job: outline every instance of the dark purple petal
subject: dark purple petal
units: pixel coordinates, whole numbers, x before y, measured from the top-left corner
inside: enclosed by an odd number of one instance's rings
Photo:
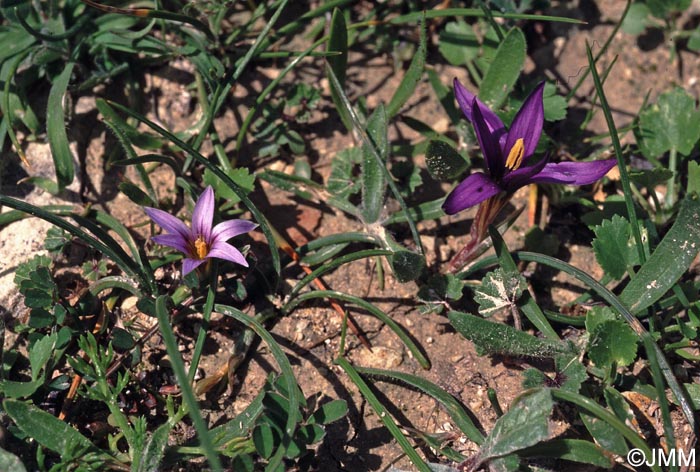
[[[184,276],[186,275],[193,270],[206,261],[206,259],[197,259],[185,258],[183,261],[183,271],[182,275]]]
[[[544,119],[543,98],[543,92],[545,83],[541,82],[528,97],[516,115],[507,134],[504,147],[502,151],[503,155],[507,155],[515,143],[519,138],[523,138],[524,142],[524,151],[523,164],[533,154],[541,137]]]
[[[586,162],[575,162],[547,163],[541,172],[531,178],[531,181],[537,183],[563,183],[573,185],[585,185],[593,183],[601,178],[617,164],[616,159],[610,159]]]
[[[506,191],[513,192],[522,187],[532,182],[532,177],[540,173],[547,163],[549,156],[548,154],[533,165],[520,168],[507,174],[502,181],[502,185]]]
[[[226,241],[235,236],[246,233],[255,229],[258,225],[250,221],[244,220],[230,220],[218,224],[213,228],[211,236],[212,243],[219,241]]]
[[[212,257],[231,261],[248,268],[248,264],[245,258],[239,250],[227,243],[221,241],[217,241],[212,246],[207,257]]]
[[[182,238],[187,239],[189,238],[190,232],[189,228],[180,220],[168,213],[155,208],[144,207],[144,209],[147,214],[153,221],[171,234],[179,234]]]
[[[456,187],[452,191],[448,196],[442,206],[444,212],[451,215],[476,205],[487,199],[503,191],[496,183],[483,173],[477,172],[469,176]]]
[[[184,239],[181,235],[177,234],[165,234],[161,235],[155,236],[151,239],[158,244],[170,247],[182,252],[188,256],[190,251],[188,241]]]
[[[211,186],[208,186],[202,193],[196,203],[192,217],[192,228],[195,238],[200,235],[203,235],[205,241],[209,242],[211,239],[211,234],[214,212],[214,207],[215,201],[214,196],[214,192]]]
[[[487,124],[483,117],[483,111],[488,109],[475,98],[473,102],[473,123],[476,136],[484,156],[486,167],[490,175],[495,179],[500,178],[504,170],[504,164],[500,146],[496,137],[488,128]]]
[[[489,130],[493,133],[500,130],[504,130],[505,126],[498,116],[492,111],[472,93],[470,92],[455,78],[454,81],[454,86],[455,96],[463,113],[469,122],[473,123],[473,102],[476,98],[477,103],[481,105],[483,117],[488,126]]]

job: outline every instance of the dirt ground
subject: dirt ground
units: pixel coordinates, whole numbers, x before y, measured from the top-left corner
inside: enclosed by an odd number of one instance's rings
[[[423,370],[386,326],[362,311],[349,309],[373,346],[371,352],[349,335],[347,356],[355,365],[391,369],[417,374],[445,388],[468,406],[485,432],[490,430],[497,417],[486,396],[489,388],[495,389],[505,410],[521,390],[521,374],[528,362],[477,356],[473,346],[452,329],[443,314],[420,314],[415,283],[401,284],[388,275],[384,289],[378,288],[373,263],[364,261],[345,266],[323,279],[332,289],[357,295],[376,304],[409,332],[433,364],[430,370]],[[319,449],[315,468],[330,471],[385,470],[390,464],[411,471],[411,465],[342,370],[332,363],[338,351],[340,319],[328,304],[305,305],[270,326],[276,340],[285,348],[304,394],[347,399],[350,410],[348,417],[329,426],[327,437]],[[25,150],[34,169],[22,169],[11,151],[3,152],[2,192],[35,203],[97,204],[145,238],[145,213],[116,189],[123,176],[136,180],[129,169],[103,167],[105,150],[114,145],[113,138],[95,119],[94,96],[77,97],[74,124],[69,131],[76,160],[82,172],[61,201],[26,184],[14,184],[28,173],[53,173],[47,144],[30,142]],[[677,83],[696,97],[700,94],[700,58],[681,48],[673,59],[667,44],[644,37],[637,38],[619,31],[598,67],[602,70],[618,57],[604,87],[619,128],[628,124],[638,111],[648,90],[651,100]],[[585,25],[539,23],[527,26],[531,42],[525,75],[535,80],[554,79],[564,95],[586,69],[585,43],[589,42],[597,54],[623,10],[625,2],[614,0],[555,2],[549,14],[585,19]],[[252,199],[293,244],[300,245],[320,236],[362,229],[360,224],[324,205],[309,205],[259,180]],[[0,314],[9,321],[26,316],[26,310],[12,283],[15,266],[40,251],[48,225],[35,219],[16,222],[0,230]],[[154,99],[144,110],[170,128],[181,131],[197,120],[199,111],[194,98],[186,88],[189,65],[182,60],[149,72],[145,90]],[[237,375],[238,383],[233,390],[208,394],[202,405],[212,424],[219,424],[245,408],[262,386],[274,362],[265,347],[258,345]],[[402,77],[389,56],[364,50],[351,53],[348,90],[351,100],[366,95],[370,109],[380,101],[388,101]],[[401,386],[377,381],[377,391],[400,424],[429,432],[454,431],[448,416],[432,399]],[[310,163],[317,181],[326,181],[334,153],[352,145],[328,99],[304,130]],[[589,246],[592,235],[579,224],[575,207],[553,207],[545,223],[562,241],[559,257],[599,278],[602,274]],[[431,271],[438,272],[466,240],[473,210],[434,222],[424,222],[419,226]],[[576,151],[582,139],[608,132],[601,112],[596,113],[585,133],[579,130],[579,122],[590,106],[592,83],[586,80],[564,121],[546,125],[546,130]],[[226,111],[214,122],[221,139],[231,150],[241,116],[245,116],[252,92],[259,92],[274,76],[278,69],[270,66],[252,71],[246,87],[233,91],[239,108]],[[225,363],[238,330],[215,314],[202,368],[209,375]],[[451,126],[425,79],[401,113],[431,123],[441,133]],[[537,297],[554,310],[581,293],[575,282],[559,274],[538,270]],[[468,84],[467,71],[446,65],[435,48],[430,49],[427,62],[450,88],[453,76]],[[286,80],[322,84],[328,97],[321,60],[310,60]],[[199,321],[195,315],[184,320],[176,327],[186,360],[191,355]],[[174,178],[167,170],[159,170],[153,176],[162,200],[176,200]],[[528,223],[525,211],[505,237],[510,249],[521,248]],[[392,126],[390,139],[417,140],[418,135],[400,122]],[[278,170],[290,170],[294,160],[288,156],[266,161],[263,165]],[[252,146],[239,159],[240,164],[260,171]],[[450,190],[447,185],[434,183],[426,173],[423,180],[437,196]],[[252,238],[252,251],[262,258],[266,252],[262,235]],[[154,362],[143,369],[158,369],[159,338],[149,343]],[[467,455],[476,451],[476,445],[463,438],[454,446]],[[297,281],[302,275],[298,269],[288,268],[282,277]],[[522,189],[514,201],[516,206],[526,204],[527,189]],[[700,15],[700,6],[696,1],[688,15]],[[15,342],[9,334],[5,344]]]

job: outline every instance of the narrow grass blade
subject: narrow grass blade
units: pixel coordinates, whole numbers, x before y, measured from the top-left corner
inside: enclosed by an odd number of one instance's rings
[[[331,69],[335,74],[338,80],[340,87],[344,87],[346,76],[348,45],[347,28],[344,16],[340,10],[336,8],[333,12],[330,23],[328,44],[326,49],[330,53],[340,53],[336,56],[328,57],[327,61]],[[341,99],[338,91],[333,83],[331,83],[330,90],[332,100],[339,115],[341,120],[348,131],[352,132],[352,120],[346,110],[342,105]]]
[[[391,118],[395,116],[412,95],[423,74],[426,58],[427,48],[425,19],[423,19],[420,24],[419,28],[420,32],[419,46],[402,80],[387,106],[387,115]]]
[[[472,441],[477,444],[482,444],[485,438],[481,431],[474,423],[468,412],[460,402],[452,395],[430,381],[414,375],[401,372],[370,368],[356,367],[356,370],[361,374],[368,376],[398,381],[421,391],[437,400],[445,409],[451,419],[464,434]]]
[[[401,431],[389,413],[372,391],[370,387],[346,359],[342,357],[338,357],[334,362],[343,369],[350,379],[357,387],[362,395],[368,402],[379,418],[400,446],[406,455],[417,469],[422,472],[431,472],[431,468],[423,460],[418,454]]]
[[[47,134],[55,168],[58,187],[59,192],[72,182],[75,174],[72,153],[69,146],[64,119],[65,113],[63,104],[68,85],[73,71],[74,63],[69,61],[61,73],[54,80],[49,93],[47,108]]]
[[[423,16],[427,19],[450,17],[465,17],[482,18],[486,16],[483,10],[479,8],[448,8],[444,9],[435,9],[422,12],[414,12],[396,17],[388,20],[388,24],[398,24],[413,23],[420,20]],[[543,15],[524,14],[512,13],[501,13],[493,10],[491,13],[493,17],[507,19],[541,21],[580,24],[585,24],[585,22],[579,19],[563,17]]]
[[[166,307],[167,296],[161,295],[156,299],[155,306],[156,315],[158,319],[161,334],[176,377],[184,400],[198,436],[202,448],[212,470],[217,471],[223,471],[218,454],[215,449],[207,427],[201,413],[191,385],[189,382],[182,358],[178,348],[176,339],[172,329],[171,322]]]
[[[400,325],[374,305],[361,298],[340,292],[329,290],[318,290],[311,292],[302,294],[288,304],[285,308],[286,312],[291,312],[300,304],[309,299],[324,298],[339,300],[347,303],[351,303],[367,311],[384,323],[396,334],[411,352],[414,357],[424,369],[430,368],[430,361],[426,358],[422,352]]]
[[[387,178],[385,173],[388,156],[388,125],[386,111],[381,103],[372,114],[368,120],[366,128],[367,135],[371,143],[362,146],[361,180],[362,198],[362,212],[364,223],[369,224],[377,222],[381,216],[386,196]]]

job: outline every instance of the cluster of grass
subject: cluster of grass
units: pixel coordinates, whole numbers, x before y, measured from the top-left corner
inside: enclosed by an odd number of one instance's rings
[[[579,162],[609,149],[616,159],[620,179],[603,179],[606,201],[595,203],[584,189],[557,185],[540,187],[555,205],[577,205],[603,276],[600,280],[556,257],[561,243],[547,227],[529,230],[524,251],[510,252],[502,237],[518,214],[489,216],[468,260],[451,268],[428,264],[419,222],[445,219],[444,196],[425,202],[418,191],[428,178],[456,184],[485,160],[455,101],[450,79],[436,73],[444,63],[466,68],[482,101],[509,124],[539,78],[522,79],[528,41],[524,26],[534,22],[578,23],[578,19],[547,16],[547,1],[480,0],[464,8],[429,8],[420,1],[367,3],[344,0],[313,2],[146,2],[109,6],[88,0],[2,1],[0,72],[2,82],[0,140],[30,172],[26,182],[60,196],[79,174],[69,143],[72,97],[95,94],[101,125],[109,129],[121,146],[105,151],[104,166],[132,167],[139,182],[123,181],[117,189],[141,207],[167,208],[151,177],[164,165],[173,171],[184,208],[170,210],[185,217],[206,187],[214,188],[216,220],[253,219],[266,239],[265,250],[243,248],[249,268],[214,258],[184,276],[179,273],[181,253],[144,241],[136,231],[98,207],[36,206],[0,193],[0,226],[32,216],[52,223],[45,245],[50,255],[39,255],[16,267],[15,281],[29,315],[10,324],[19,341],[0,351],[0,470],[165,470],[176,465],[215,470],[309,470],[330,423],[343,419],[348,409],[344,398],[323,402],[301,389],[286,355],[269,330],[277,320],[313,300],[331,304],[338,312],[343,326],[334,362],[359,391],[417,470],[560,470],[567,461],[611,469],[635,448],[648,456],[659,444],[685,458],[693,446],[676,436],[684,423],[697,434],[699,289],[690,269],[700,249],[700,166],[697,162],[700,118],[695,99],[678,86],[644,105],[628,129],[617,130],[604,91],[609,70],[598,70],[598,62],[621,27],[634,35],[654,26],[693,49],[700,47],[700,36],[679,29],[675,22],[690,0],[630,2],[609,38],[597,38],[602,49],[587,54],[587,68],[565,98],[549,83],[544,90],[544,121],[560,121],[587,75],[596,84],[589,115],[602,112],[610,130],[604,139],[577,147]],[[523,374],[523,392],[504,414],[494,393],[490,398],[499,418],[488,432],[461,401],[418,374],[353,366],[345,352],[347,336],[363,338],[347,311],[362,310],[389,327],[424,370],[431,362],[410,332],[368,299],[327,287],[320,278],[345,265],[368,259],[377,262],[374,277],[412,284],[421,310],[440,314],[482,354],[537,359]],[[252,202],[257,180],[294,196],[299,205],[325,205],[358,222],[360,231],[334,234],[294,247],[282,237],[273,210],[266,214]],[[175,60],[188,63],[199,119],[187,129],[176,133],[149,117],[141,86],[147,73]],[[245,411],[214,426],[203,415],[197,398],[228,380],[262,342],[278,365]],[[396,422],[377,390],[383,381],[395,382],[434,398],[448,414],[458,434],[419,431]],[[401,80],[388,102],[375,105],[349,92],[348,55],[364,49],[393,57]],[[584,315],[559,307],[541,306],[524,273],[541,266],[567,274],[587,288],[574,305],[589,308]],[[356,145],[320,158],[331,167],[327,181],[317,177],[307,159],[309,119],[323,106],[333,127],[353,137]],[[217,372],[195,381],[213,312],[241,326],[227,363]],[[248,97],[250,106],[232,136],[217,135],[216,119],[235,106],[234,88],[250,89],[258,67],[278,68],[262,91]],[[442,134],[412,115],[406,106],[424,80],[454,126]],[[174,389],[164,390],[147,375],[144,357],[147,342],[156,332],[161,336]],[[78,273],[83,290],[68,299],[57,283],[57,263],[76,245],[87,249]],[[47,140],[56,170],[52,178],[31,175],[31,159],[23,150],[29,140]],[[176,336],[179,323],[189,315],[201,316],[193,349],[186,365]],[[638,427],[638,406],[632,394],[648,398],[660,411],[660,432]],[[140,314],[155,321],[147,331],[119,316],[121,303],[135,297]],[[290,80],[302,64],[327,80],[329,90]],[[553,438],[549,423],[557,405],[567,404],[567,432]],[[288,174],[263,167],[269,156],[294,156],[294,171]],[[422,137],[409,144],[391,138],[389,129],[399,121]],[[567,144],[543,135],[536,156]],[[192,238],[188,256],[206,254],[208,240]],[[184,424],[194,427],[194,437],[175,439],[174,432]],[[465,456],[459,436],[478,446],[478,454]],[[102,420],[81,424],[80,409]],[[631,144],[621,147],[620,135],[632,130]],[[645,166],[631,166],[631,155],[643,155]],[[564,329],[576,329],[575,340],[563,336]],[[492,246],[496,255],[477,258]],[[133,391],[143,405],[134,408]],[[284,291],[282,279],[295,285]]]

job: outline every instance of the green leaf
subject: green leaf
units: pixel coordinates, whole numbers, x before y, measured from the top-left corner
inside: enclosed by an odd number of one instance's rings
[[[252,437],[257,451],[263,458],[268,459],[271,457],[277,445],[275,435],[271,426],[267,423],[261,423],[254,428]]]
[[[426,265],[425,258],[421,255],[410,251],[403,250],[395,252],[391,257],[390,260],[395,277],[400,283],[404,283],[415,280],[420,276]]]
[[[700,162],[694,161],[688,161],[687,184],[687,194],[700,193]]]
[[[615,454],[622,456],[627,453],[628,449],[623,435],[605,420],[598,418],[584,411],[580,411],[579,415],[587,429],[596,442],[605,449]]]
[[[495,423],[494,427],[482,445],[479,454],[480,462],[486,462],[494,458],[501,457],[532,446],[547,439],[549,435],[549,419],[553,406],[552,397],[548,389],[541,389],[524,396],[516,403]]]
[[[656,103],[643,111],[640,115],[639,122],[638,141],[642,151],[647,157],[657,158],[667,151],[674,149],[684,155],[689,155],[700,136],[700,111],[696,110],[695,99],[679,86],[661,95]]]
[[[379,167],[386,164],[388,154],[387,117],[384,106],[380,104],[369,118],[367,125],[367,134],[374,149],[370,149],[368,144],[363,146],[362,172],[362,197],[364,222],[368,224],[376,222],[380,217],[384,204],[386,188],[387,184],[384,171]],[[379,157],[380,163],[375,155],[375,151]]]
[[[50,334],[52,335],[45,336],[35,342],[31,347],[29,353],[29,358],[32,374],[32,380],[35,381],[39,379],[39,374],[53,354],[53,351],[56,344],[57,337],[57,333]]]
[[[90,441],[71,426],[34,406],[21,401],[7,399],[2,403],[5,411],[22,431],[43,446],[61,455],[68,454],[76,447],[82,448],[101,455],[106,455],[94,446]]]
[[[591,332],[588,345],[588,354],[591,360],[599,367],[609,367],[614,364],[621,366],[626,366],[634,362],[636,357],[638,337],[625,321],[618,320],[607,320],[597,325],[595,329]]]
[[[545,86],[543,96],[544,114],[545,120],[550,122],[562,120],[567,116],[567,104],[566,99],[562,96],[557,94],[556,86],[548,82]]]
[[[400,109],[407,101],[413,93],[422,76],[425,64],[427,50],[425,21],[423,20],[420,25],[420,33],[419,46],[402,80],[391,99],[387,107],[386,113],[390,118],[396,115]]]
[[[347,28],[344,16],[340,10],[336,8],[333,12],[331,19],[327,49],[328,52],[336,52],[340,54],[327,57],[327,61],[331,69],[336,76],[340,87],[344,86],[346,77],[348,50],[348,41]],[[343,105],[340,95],[332,81],[330,81],[330,87],[331,97],[338,113],[343,123],[348,131],[352,132],[353,126],[351,117]]]
[[[449,321],[457,331],[476,345],[477,351],[480,355],[487,354],[500,354],[514,356],[526,356],[538,358],[552,358],[559,354],[575,353],[574,348],[568,344],[546,339],[541,339],[507,325],[493,322],[467,313],[453,311],[448,314]]]
[[[479,98],[493,109],[500,107],[507,97],[519,76],[524,64],[526,52],[526,43],[524,35],[520,29],[516,27],[510,30],[499,46],[495,56],[482,80],[479,92]]]
[[[476,58],[479,52],[480,46],[478,39],[471,26],[461,20],[448,22],[440,33],[438,49],[445,59],[451,64],[457,66],[461,66],[465,65],[470,61]]]
[[[658,185],[663,184],[673,177],[674,173],[671,170],[663,168],[654,168],[649,170],[641,170],[633,171],[629,173],[630,180],[638,186],[653,190]]]
[[[0,470],[7,472],[26,472],[26,468],[20,459],[15,455],[1,448],[0,449]]]
[[[322,405],[311,415],[309,422],[323,424],[325,425],[338,420],[346,415],[348,411],[347,402],[341,399],[337,399]]]
[[[469,166],[469,161],[456,151],[454,148],[444,141],[440,140],[430,140],[425,156],[427,169],[431,176],[437,180],[448,180],[456,178],[464,172]]]
[[[517,272],[506,272],[502,268],[498,268],[485,276],[480,287],[475,290],[474,299],[479,305],[479,313],[486,317],[491,316],[504,308],[511,307],[520,297],[527,288],[527,283],[523,276]]]
[[[687,270],[700,249],[700,198],[695,194],[681,201],[680,209],[676,220],[666,235],[656,248],[651,256],[621,293],[619,299],[634,313],[638,313],[657,301],[672,287]]]
[[[630,223],[624,218],[618,215],[614,215],[611,220],[605,220],[593,229],[596,236],[592,243],[597,261],[608,275],[617,280],[621,279],[627,270],[632,267],[639,264],[639,256],[632,233]]]
[[[646,28],[652,24],[649,18],[650,12],[648,6],[644,3],[640,2],[636,2],[631,5],[627,14],[622,23],[622,28],[624,32],[635,36],[643,33],[646,29]]]
[[[150,437],[146,443],[137,467],[135,468],[135,472],[148,472],[160,469],[160,465],[166,449],[170,432],[172,428],[172,424],[168,421],[157,428]]]
[[[560,459],[593,465],[602,468],[609,469],[613,467],[615,463],[615,458],[601,447],[589,441],[574,439],[554,439],[533,446],[519,452],[519,455],[525,457],[544,457]]]
[[[130,200],[140,206],[156,207],[157,203],[152,200],[150,196],[133,183],[126,181],[120,183],[118,187],[120,191],[126,195]]]
[[[53,158],[59,191],[72,182],[74,178],[74,172],[73,157],[68,142],[64,120],[65,112],[63,105],[64,99],[73,69],[74,63],[69,61],[59,76],[55,78],[51,87],[48,98],[46,119],[47,132],[50,148]]]
[[[546,233],[537,226],[533,226],[525,233],[524,244],[525,250],[536,252],[552,256],[554,256],[558,253],[561,243],[561,242],[557,235],[552,233]]]

